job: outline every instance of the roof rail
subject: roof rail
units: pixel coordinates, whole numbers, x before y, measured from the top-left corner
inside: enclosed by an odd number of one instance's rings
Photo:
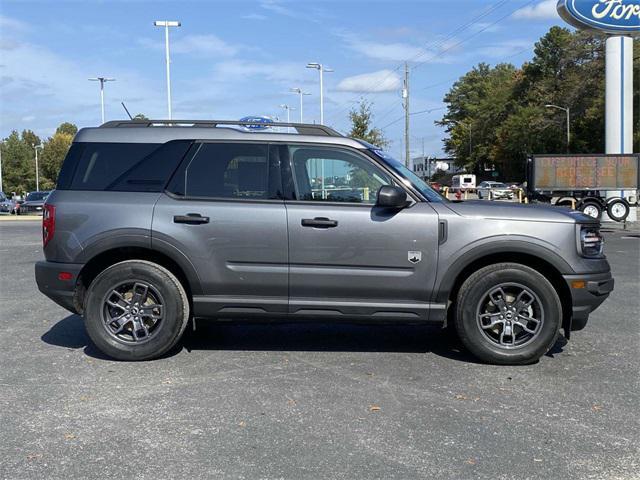
[[[150,127],[203,127],[212,128],[229,125],[232,126],[281,127],[289,127],[295,129],[298,134],[303,135],[342,137],[343,135],[329,127],[323,125],[294,123],[272,122],[267,123],[263,122],[247,121],[214,120],[139,120],[118,120],[110,121],[100,125],[100,128]]]

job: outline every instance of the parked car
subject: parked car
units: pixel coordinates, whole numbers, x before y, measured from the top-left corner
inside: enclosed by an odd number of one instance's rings
[[[49,191],[35,191],[27,194],[25,201],[19,204],[16,213],[19,215],[42,215],[43,211],[43,206],[47,198],[51,192]]]
[[[11,199],[7,197],[4,193],[0,191],[0,213],[7,213],[11,214],[15,213],[15,202]]]
[[[62,306],[83,316],[89,337],[102,352],[120,360],[143,360],[159,357],[176,345],[191,319],[261,319],[265,321],[347,320],[352,321],[430,323],[454,327],[466,348],[483,361],[499,364],[522,364],[536,361],[554,345],[562,327],[566,337],[585,326],[590,313],[606,300],[614,285],[597,220],[578,212],[546,206],[477,202],[448,202],[400,162],[368,143],[346,137],[322,125],[276,124],[292,131],[250,131],[223,121],[117,121],[79,131],[62,166],[57,187],[45,202],[42,226],[45,261],[35,264],[38,289]],[[358,195],[338,202],[312,193],[312,179],[324,170],[355,190],[377,192],[369,197]]]
[[[483,181],[477,188],[477,194],[479,199],[490,198],[490,191],[491,193],[491,197],[495,199],[512,199],[514,194],[512,189],[505,184],[500,182],[488,181]]]

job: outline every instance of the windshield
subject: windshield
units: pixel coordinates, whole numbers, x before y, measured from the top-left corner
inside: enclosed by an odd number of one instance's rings
[[[447,200],[437,192],[423,180],[403,164],[384,151],[379,149],[370,150],[374,153],[396,172],[412,185],[430,202],[445,202]]]
[[[27,201],[38,201],[46,199],[46,198],[49,194],[49,192],[32,192],[27,195],[26,200]]]

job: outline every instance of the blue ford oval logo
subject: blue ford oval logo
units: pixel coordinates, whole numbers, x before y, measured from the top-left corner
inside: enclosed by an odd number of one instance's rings
[[[582,28],[595,29],[614,34],[628,34],[640,33],[640,0],[559,0],[557,7],[559,13],[563,19],[575,27]]]
[[[245,129],[254,130],[265,130],[270,128],[269,124],[274,123],[272,119],[268,117],[262,116],[248,116],[240,119],[239,122]],[[243,122],[259,123],[260,125],[251,124],[247,125],[242,125],[242,121]]]

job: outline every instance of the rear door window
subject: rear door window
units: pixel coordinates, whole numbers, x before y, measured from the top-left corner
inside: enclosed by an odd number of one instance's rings
[[[168,188],[170,192],[180,196],[229,199],[260,200],[281,198],[281,177],[276,165],[270,166],[267,144],[242,143],[202,143],[191,159],[186,160],[176,173]]]

